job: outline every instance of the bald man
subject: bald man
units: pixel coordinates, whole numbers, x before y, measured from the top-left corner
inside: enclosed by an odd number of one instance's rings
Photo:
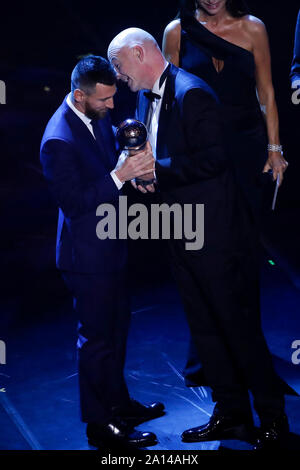
[[[251,303],[241,268],[244,250],[236,204],[236,195],[233,181],[223,149],[218,113],[217,98],[213,90],[202,80],[166,62],[153,36],[140,29],[130,28],[115,36],[108,49],[108,57],[117,72],[119,78],[126,82],[132,91],[139,91],[137,103],[136,117],[148,125],[149,138],[156,161],[155,169],[161,201],[168,204],[191,204],[196,213],[197,204],[205,204],[204,245],[202,249],[190,251],[186,249],[186,240],[169,239],[172,268],[183,302],[191,332],[201,360],[206,378],[213,391],[213,399],[216,403],[213,415],[208,423],[185,431],[182,435],[183,441],[190,442],[231,438],[247,439],[251,436],[253,421],[248,390],[253,393],[255,407],[261,419],[261,434],[255,448],[265,447],[271,441],[275,445],[288,428],[284,407],[284,401],[260,325],[259,314]],[[147,190],[139,185],[142,192]]]

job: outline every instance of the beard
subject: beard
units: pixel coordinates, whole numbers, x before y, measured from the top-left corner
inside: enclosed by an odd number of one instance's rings
[[[106,116],[108,111],[107,109],[96,111],[96,110],[92,108],[86,103],[85,115],[90,119],[102,119]]]

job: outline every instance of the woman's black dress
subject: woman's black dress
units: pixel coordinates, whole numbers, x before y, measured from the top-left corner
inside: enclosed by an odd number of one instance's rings
[[[226,41],[208,30],[192,16],[187,16],[181,19],[182,29],[180,55],[180,67],[187,71],[200,77],[214,89],[220,99],[220,111],[224,132],[225,146],[239,185],[245,198],[252,210],[255,217],[259,217],[261,205],[261,191],[262,187],[261,178],[262,171],[268,157],[267,146],[267,136],[265,123],[256,94],[256,87],[254,55],[250,51]],[[218,73],[213,62],[213,58],[223,61],[223,67]]]
[[[225,148],[234,173],[239,190],[239,201],[243,220],[242,224],[247,235],[247,241],[249,245],[248,254],[245,258],[243,264],[249,290],[248,294],[252,297],[251,301],[256,303],[255,309],[260,309],[259,290],[259,269],[258,264],[259,242],[259,221],[261,217],[263,186],[262,171],[268,157],[267,146],[267,136],[265,123],[256,94],[255,65],[254,56],[250,51],[226,41],[208,30],[191,15],[181,17],[181,28],[180,67],[189,72],[200,77],[214,89],[220,99],[220,113],[224,136]],[[189,357],[184,373],[187,385],[205,385],[196,352],[191,342]],[[222,68],[218,72],[213,62],[213,57],[221,62]]]

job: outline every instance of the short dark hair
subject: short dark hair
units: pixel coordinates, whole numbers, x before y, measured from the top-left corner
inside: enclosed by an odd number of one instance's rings
[[[72,94],[76,89],[80,89],[86,93],[91,94],[95,89],[96,84],[99,83],[110,86],[116,84],[116,74],[113,68],[110,64],[105,58],[98,56],[90,55],[85,57],[79,61],[73,70],[71,76],[71,88]]]
[[[245,14],[249,14],[249,10],[245,1],[243,0],[227,0],[226,4],[226,8],[233,17],[241,17],[247,15]],[[196,1],[194,0],[181,0],[180,3],[180,11],[178,17],[182,17],[184,13],[190,13],[194,14],[196,9]]]

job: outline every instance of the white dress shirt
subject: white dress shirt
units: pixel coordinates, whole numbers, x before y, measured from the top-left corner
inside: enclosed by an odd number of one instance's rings
[[[91,123],[91,119],[89,118],[83,113],[76,108],[71,99],[71,92],[67,97],[66,101],[68,105],[74,112],[84,123],[87,127],[95,139],[93,128]],[[117,165],[114,170],[111,171],[110,174],[116,185],[119,190],[121,189],[124,183],[120,181],[115,172],[119,165],[120,166],[119,162],[118,161]]]

